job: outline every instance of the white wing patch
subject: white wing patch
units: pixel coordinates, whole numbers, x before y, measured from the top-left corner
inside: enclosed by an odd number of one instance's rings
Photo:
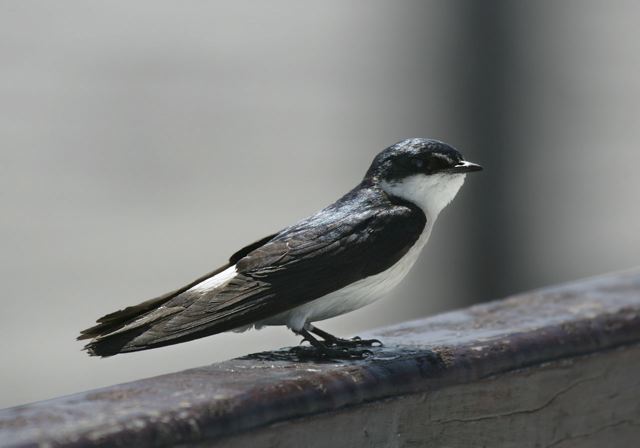
[[[188,291],[192,292],[203,293],[210,291],[219,287],[225,284],[237,275],[237,271],[235,265],[234,265],[221,272],[216,275],[205,280],[189,289]]]

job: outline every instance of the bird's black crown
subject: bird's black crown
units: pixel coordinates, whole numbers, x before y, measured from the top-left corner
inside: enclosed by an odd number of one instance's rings
[[[414,138],[401,141],[387,148],[378,154],[373,161],[365,177],[391,181],[400,179],[417,174],[429,175],[439,173],[462,173],[481,169],[478,165],[466,163],[459,152],[450,146],[437,140],[422,138]]]

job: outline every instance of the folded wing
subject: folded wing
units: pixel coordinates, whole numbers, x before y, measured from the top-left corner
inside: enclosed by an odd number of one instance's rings
[[[410,205],[395,205],[391,207],[369,207],[355,213],[351,209],[339,210],[329,208],[275,235],[263,239],[234,254],[229,264],[170,294],[106,316],[99,320],[100,324],[85,331],[81,337],[95,338],[86,347],[91,354],[105,356],[123,352],[137,351],[186,341],[249,325],[318,298],[363,278],[382,272],[399,260],[412,246],[426,224],[426,218],[420,210]],[[228,275],[220,285],[208,289],[206,282],[222,274]]]

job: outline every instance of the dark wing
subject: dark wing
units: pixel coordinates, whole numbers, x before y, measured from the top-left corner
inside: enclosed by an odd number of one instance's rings
[[[124,327],[128,324],[146,314],[155,310],[169,301],[184,293],[196,285],[214,276],[235,264],[249,253],[275,237],[278,233],[270,235],[244,247],[231,256],[228,263],[196,279],[184,286],[160,296],[106,315],[97,320],[97,325],[81,331],[78,340],[89,339],[109,334]]]
[[[411,206],[388,206],[374,207],[358,213],[348,210],[326,210],[305,221],[284,231],[238,260],[236,266],[238,274],[222,287],[205,294],[180,294],[149,315],[137,320],[133,328],[121,330],[89,344],[89,352],[101,355],[140,350],[177,343],[246,326],[323,296],[361,279],[382,272],[397,262],[411,247],[424,229],[426,218],[420,210]],[[109,348],[100,351],[100,343]]]

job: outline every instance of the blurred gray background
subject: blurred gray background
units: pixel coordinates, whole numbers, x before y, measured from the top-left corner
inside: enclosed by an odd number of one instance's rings
[[[89,358],[73,338],[102,314],[166,292],[221,264],[234,250],[325,206],[357,183],[378,151],[404,137],[427,136],[442,139],[487,168],[481,175],[470,176],[455,202],[441,216],[427,249],[403,285],[387,300],[325,323],[322,328],[344,335],[546,285],[637,265],[640,252],[640,151],[640,2],[558,1],[518,2],[435,1],[265,2],[234,1],[40,2],[20,0],[0,3],[0,284],[0,406],[7,406],[200,365],[257,351],[295,344],[300,340],[283,328],[218,336],[167,348],[106,359]]]

